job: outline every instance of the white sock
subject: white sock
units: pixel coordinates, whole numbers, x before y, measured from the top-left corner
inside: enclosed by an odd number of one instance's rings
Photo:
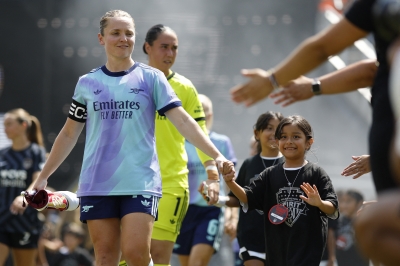
[[[154,266],[152,259],[151,258],[149,265],[147,266]]]
[[[58,192],[63,194],[67,199],[69,203],[68,209],[65,210],[67,211],[72,211],[76,210],[79,206],[79,199],[76,194],[69,191],[58,191]]]

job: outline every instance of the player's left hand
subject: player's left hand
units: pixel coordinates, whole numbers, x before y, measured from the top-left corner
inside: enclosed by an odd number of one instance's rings
[[[309,183],[304,183],[301,185],[300,186],[305,193],[306,193],[307,197],[300,195],[300,198],[307,203],[313,206],[320,206],[322,202],[317,188],[314,184],[312,187]]]
[[[201,194],[202,195],[204,200],[206,200],[208,205],[213,205],[217,203],[218,202],[219,192],[220,184],[219,186],[219,181],[213,180],[209,180],[208,178],[208,180],[201,182],[203,183],[199,186],[198,190]]]
[[[250,79],[247,83],[238,85],[232,88],[231,93],[232,100],[237,103],[244,103],[248,107],[267,97],[273,90],[272,86],[268,79],[269,72],[261,69],[243,69],[241,72],[243,76],[244,76]]]

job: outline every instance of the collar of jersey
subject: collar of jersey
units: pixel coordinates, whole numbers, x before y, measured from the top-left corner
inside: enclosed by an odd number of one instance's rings
[[[134,65],[127,70],[123,71],[116,72],[112,72],[107,69],[105,65],[104,64],[101,68],[104,74],[109,75],[107,76],[118,77],[123,76],[128,74],[134,70],[137,67],[138,63],[139,62],[135,62]]]

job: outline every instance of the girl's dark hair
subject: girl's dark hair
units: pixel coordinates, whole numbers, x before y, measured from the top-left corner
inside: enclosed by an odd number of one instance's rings
[[[158,39],[159,35],[167,30],[172,30],[171,28],[162,24],[158,24],[153,26],[147,31],[145,39],[145,43],[143,45],[143,51],[146,55],[147,53],[145,48],[145,44],[146,42],[151,46],[152,46],[154,41]]]
[[[364,198],[362,194],[358,191],[354,189],[350,189],[346,191],[346,194],[352,198],[356,200],[357,203],[363,202],[364,200]]]
[[[284,126],[289,125],[295,125],[299,127],[301,131],[305,134],[307,140],[313,138],[313,134],[311,126],[308,121],[304,118],[298,115],[294,115],[285,118],[281,121],[277,127],[275,134],[275,136],[278,140],[281,139],[282,130]]]
[[[32,142],[36,143],[41,146],[44,147],[43,138],[42,132],[39,120],[34,116],[30,115],[27,111],[21,108],[17,108],[19,109],[14,109],[7,112],[6,114],[12,115],[20,124],[25,123],[27,124],[27,136],[29,141]]]
[[[279,119],[277,120],[281,121],[285,118],[284,117],[280,112],[267,111],[266,113],[261,114],[258,118],[256,123],[253,127],[254,130],[257,131],[262,131],[267,128],[268,124],[269,124],[270,120],[275,119]],[[261,144],[259,139],[256,139],[257,145],[257,152],[260,153],[261,151]]]

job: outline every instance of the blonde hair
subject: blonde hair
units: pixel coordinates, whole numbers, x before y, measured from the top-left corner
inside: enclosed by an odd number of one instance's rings
[[[130,14],[125,11],[119,10],[112,10],[107,12],[102,16],[102,17],[100,21],[100,33],[103,37],[104,35],[104,29],[107,27],[108,23],[107,23],[109,18],[122,17],[126,17],[132,19],[133,25],[134,27],[135,25],[134,19],[133,19]]]
[[[30,115],[27,111],[21,108],[16,108],[18,109],[14,109],[7,112],[6,115],[10,115],[17,121],[22,124],[22,123],[26,123],[27,125],[27,136],[29,141],[32,142],[36,143],[40,146],[44,147],[43,137],[41,128],[39,120],[34,116]]]

